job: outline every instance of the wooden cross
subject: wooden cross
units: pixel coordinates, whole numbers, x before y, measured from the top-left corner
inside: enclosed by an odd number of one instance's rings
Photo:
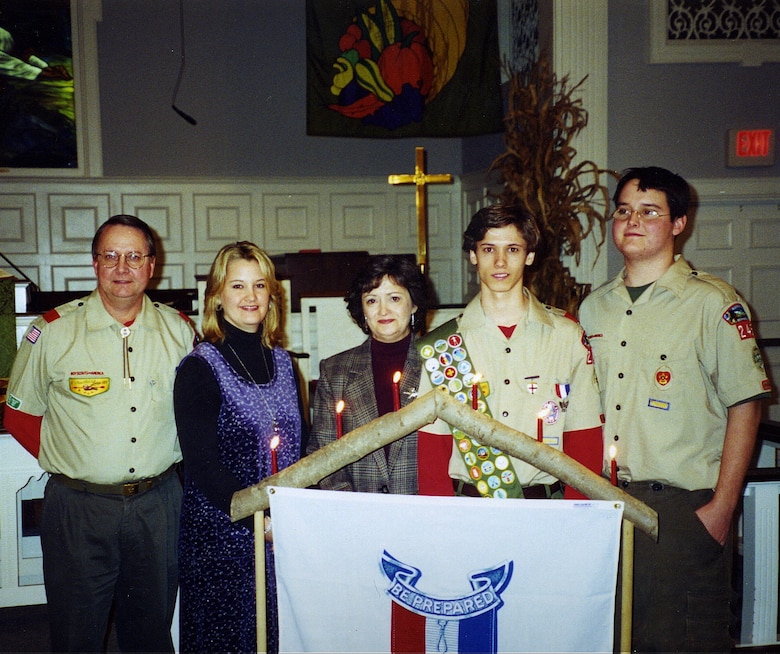
[[[409,174],[389,175],[388,180],[390,185],[411,184],[416,184],[417,243],[417,262],[423,275],[428,273],[427,250],[427,207],[426,184],[452,183],[452,174],[425,174],[425,149],[421,147],[416,147],[415,174]]]

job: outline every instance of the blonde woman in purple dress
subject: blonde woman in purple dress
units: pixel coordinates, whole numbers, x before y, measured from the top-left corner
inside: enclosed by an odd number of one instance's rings
[[[233,493],[272,475],[272,439],[278,438],[274,457],[280,470],[300,459],[304,429],[297,380],[289,353],[282,349],[282,295],[272,262],[260,248],[246,241],[224,246],[216,257],[207,280],[203,326],[204,340],[179,366],[174,391],[175,416],[184,459],[185,484],[179,548],[181,597],[180,612],[180,651],[185,652],[254,652],[256,648],[254,557],[254,539],[265,535],[253,533],[253,519],[232,523],[228,511]],[[266,571],[268,653],[278,651],[278,636],[273,551],[266,535]]]

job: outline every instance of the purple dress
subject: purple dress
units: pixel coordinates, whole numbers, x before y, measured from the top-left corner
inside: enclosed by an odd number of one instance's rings
[[[180,651],[256,652],[256,624],[254,534],[246,526],[231,522],[227,514],[213,505],[186,475],[179,546],[181,603]],[[295,379],[289,354],[279,347],[273,350],[275,375],[269,384],[254,384],[240,376],[213,345],[202,342],[189,356],[199,358],[210,366],[221,392],[222,401],[217,424],[220,461],[246,488],[271,475],[270,439],[275,432],[282,440],[276,450],[279,471],[299,459],[301,426]],[[266,573],[268,652],[278,651],[276,586],[272,547],[266,542]]]

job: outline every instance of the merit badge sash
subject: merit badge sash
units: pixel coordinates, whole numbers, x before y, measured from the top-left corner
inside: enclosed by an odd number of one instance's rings
[[[423,362],[423,367],[433,386],[443,388],[458,401],[464,403],[474,400],[476,394],[477,410],[491,417],[487,401],[488,387],[486,383],[480,382],[468,355],[462,336],[457,331],[457,319],[452,319],[417,341],[417,346]],[[483,497],[508,498],[523,498],[523,493],[510,457],[495,448],[484,446],[456,427],[450,426],[453,437],[472,482]]]

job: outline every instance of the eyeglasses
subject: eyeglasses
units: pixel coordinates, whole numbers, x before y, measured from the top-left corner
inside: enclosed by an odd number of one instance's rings
[[[649,208],[636,209],[636,210],[625,207],[621,207],[613,211],[612,218],[616,220],[628,220],[635,212],[641,219],[650,220],[665,216],[669,216],[672,214],[661,214],[658,210]]]
[[[111,251],[95,255],[102,260],[102,266],[106,268],[115,268],[124,256],[127,266],[133,269],[138,269],[143,266],[146,258],[153,255],[146,255],[136,252],[132,252],[121,254]]]

